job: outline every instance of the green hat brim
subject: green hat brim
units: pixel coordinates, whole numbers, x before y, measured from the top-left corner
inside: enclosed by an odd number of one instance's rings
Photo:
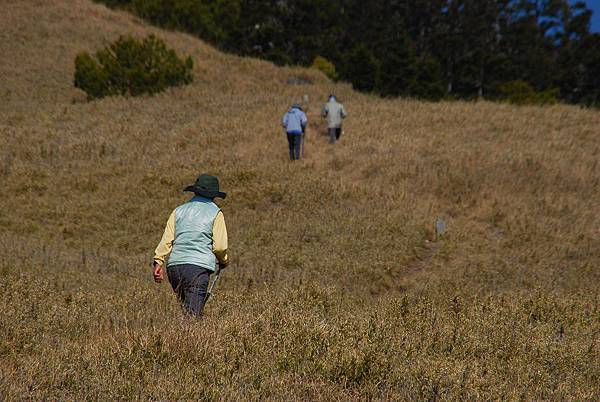
[[[198,195],[208,198],[220,198],[225,199],[226,197],[226,193],[218,191],[213,191],[204,189],[197,187],[194,185],[185,188],[183,192],[193,192]]]

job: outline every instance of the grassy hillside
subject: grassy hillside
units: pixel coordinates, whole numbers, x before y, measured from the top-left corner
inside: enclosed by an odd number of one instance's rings
[[[535,108],[485,103],[425,103],[407,100],[385,100],[353,92],[347,85],[330,83],[320,73],[221,54],[191,36],[155,29],[126,14],[114,12],[86,0],[28,1],[4,3],[0,21],[4,33],[0,45],[0,242],[5,255],[0,261],[0,399],[307,399],[553,399],[588,400],[600,398],[600,163],[600,113],[566,106]],[[189,196],[180,191],[204,170],[218,175],[228,196],[221,204],[228,224],[233,261],[200,323],[184,321],[169,285],[152,283],[150,261],[171,210]],[[195,83],[153,97],[104,99],[90,103],[72,84],[74,56],[81,51],[94,50],[124,34],[156,34],[181,54],[194,57]],[[287,159],[287,144],[279,122],[289,103],[309,94],[309,127],[305,160],[292,164]],[[341,143],[329,146],[318,114],[321,103],[332,90],[343,100],[350,114]],[[433,225],[439,216],[447,221],[448,235],[436,239]],[[314,81],[311,85],[288,85],[289,79],[301,75]]]

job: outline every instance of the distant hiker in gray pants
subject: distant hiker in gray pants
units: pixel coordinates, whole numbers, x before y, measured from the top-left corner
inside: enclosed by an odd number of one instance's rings
[[[285,128],[288,140],[290,161],[301,159],[301,151],[303,144],[302,144],[308,120],[306,115],[299,104],[295,104],[284,114],[282,122],[284,128]]]
[[[223,215],[219,208],[213,201],[215,197],[226,198],[226,193],[219,191],[219,183],[217,178],[203,173],[197,179],[194,185],[188,186],[183,190],[196,194],[189,201],[177,207],[171,214],[169,218],[161,240],[155,251],[154,260],[154,280],[158,283],[163,282],[165,258],[169,255],[166,271],[169,281],[183,308],[186,313],[195,316],[200,316],[205,302],[209,277],[214,272],[217,262],[222,270],[230,263],[227,252],[228,246],[227,232]]]
[[[329,96],[328,101],[324,106],[322,112],[322,117],[327,118],[329,138],[332,144],[339,140],[342,132],[342,123],[343,119],[345,119],[347,115],[343,105],[337,101],[336,96],[332,94]]]

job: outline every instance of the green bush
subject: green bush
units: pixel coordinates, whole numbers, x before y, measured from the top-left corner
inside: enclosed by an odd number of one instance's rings
[[[521,80],[514,81],[511,81],[498,85],[498,93],[501,99],[513,104],[522,105],[534,105],[555,104],[558,102],[559,90],[555,88],[545,90],[540,92],[535,90],[529,83]]]
[[[90,99],[113,95],[125,95],[136,96],[146,93],[157,93],[171,86],[177,86],[191,83],[193,79],[192,71],[193,67],[193,61],[189,56],[185,61],[181,60],[173,50],[167,48],[164,42],[152,35],[140,41],[131,37],[121,37],[116,41],[98,52],[93,56],[87,53],[81,53],[75,57],[75,74],[74,85],[85,91]]]
[[[311,67],[319,70],[332,80],[336,80],[339,78],[334,64],[327,59],[321,56],[316,56]]]

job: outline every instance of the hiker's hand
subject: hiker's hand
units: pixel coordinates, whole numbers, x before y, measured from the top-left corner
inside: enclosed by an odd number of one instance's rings
[[[156,283],[160,283],[163,281],[164,277],[164,271],[162,265],[156,264],[155,262],[154,266],[154,270],[153,274],[154,280]]]
[[[222,270],[226,268],[229,264],[229,260],[228,260],[224,262],[219,261],[219,269]]]

